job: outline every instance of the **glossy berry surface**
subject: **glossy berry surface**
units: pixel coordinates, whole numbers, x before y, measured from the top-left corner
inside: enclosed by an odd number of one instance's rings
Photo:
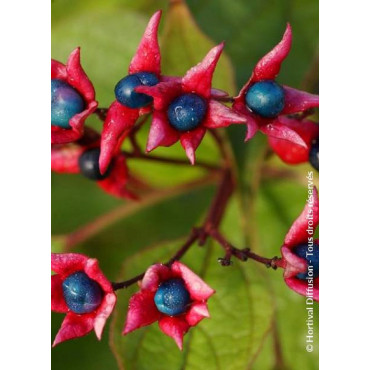
[[[99,164],[100,149],[97,148],[87,150],[81,154],[78,161],[81,174],[88,178],[92,180],[103,180],[108,176],[110,171],[110,166],[107,170],[103,175],[100,173]]]
[[[57,79],[51,79],[51,125],[58,126],[65,129],[70,129],[69,120],[75,115],[82,112],[85,108],[85,102],[81,95],[79,94],[77,90],[67,83],[61,80]]]
[[[293,252],[298,256],[306,260],[309,266],[312,266],[312,270],[313,274],[312,276],[307,273],[309,272],[297,274],[296,277],[300,279],[304,280],[308,277],[312,277],[314,278],[319,277],[319,245],[317,244],[313,244],[312,249],[313,247],[313,251],[308,249],[308,245],[306,244],[301,244],[299,245],[293,249]]]
[[[89,313],[97,309],[101,303],[103,297],[103,293],[101,288],[97,282],[89,278],[86,273],[79,271],[68,276],[63,282],[62,286],[64,298],[67,305],[70,310],[78,314],[82,314]]]
[[[282,87],[274,81],[264,81],[258,82],[251,86],[247,92],[245,97],[246,105],[255,113],[263,117],[267,118],[271,118],[275,117],[283,110],[285,102],[284,91]]]
[[[161,312],[169,316],[173,316],[181,314],[185,312],[190,301],[190,296],[188,292],[182,279],[177,278],[171,279],[164,282],[160,285],[155,295],[154,299],[157,309]]]
[[[169,105],[167,113],[169,121],[172,127],[179,131],[183,131],[183,132],[192,130],[199,126],[205,116],[207,108],[207,104],[205,100],[198,95],[190,93],[182,95],[177,98]]]
[[[119,81],[115,87],[115,94],[117,101],[121,103],[121,104],[130,108],[140,108],[150,104],[154,99],[146,94],[134,92],[134,88],[143,85],[148,86],[152,86],[157,85],[159,81],[156,75],[151,73],[145,72],[139,72],[139,73],[128,75]]]
[[[312,146],[309,153],[309,161],[314,168],[318,171],[319,171],[319,138],[317,138],[317,139],[313,141]]]

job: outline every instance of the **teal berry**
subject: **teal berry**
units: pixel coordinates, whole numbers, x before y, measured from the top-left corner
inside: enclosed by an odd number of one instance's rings
[[[312,275],[307,272],[298,274],[295,276],[299,279],[306,280],[307,277],[312,277],[314,278],[319,277],[319,245],[315,243],[310,247],[306,243],[296,246],[293,251],[297,256],[306,260],[308,264],[308,266],[312,266]]]
[[[111,167],[109,167],[104,174],[101,174],[99,167],[100,148],[92,148],[94,149],[89,149],[82,153],[79,158],[78,162],[81,174],[89,179],[97,181],[98,180],[102,180],[108,177],[109,173],[110,173]]]
[[[123,105],[133,109],[140,108],[152,103],[153,99],[152,97],[142,93],[138,93],[134,91],[135,88],[142,85],[147,86],[153,86],[159,83],[159,80],[155,74],[146,72],[141,72],[137,73],[128,75],[122,79],[116,84],[115,89],[115,94],[117,101]]]
[[[79,314],[83,314],[92,312],[97,309],[100,305],[102,301],[103,297],[103,293],[101,288],[99,284],[95,281],[89,278],[86,273],[80,271],[70,275],[63,281],[62,286],[64,298],[67,305],[69,309],[75,313]]]
[[[174,278],[161,283],[155,295],[154,299],[157,309],[161,312],[167,315],[172,316],[178,315],[184,313],[187,309],[187,307],[190,302],[190,296],[188,292],[182,279],[178,278]]]
[[[312,142],[312,145],[309,154],[309,161],[314,168],[318,171],[319,171],[319,137]]]
[[[179,131],[184,132],[192,130],[199,126],[204,118],[207,110],[207,104],[204,98],[192,93],[188,93],[180,96],[173,101],[171,103],[168,108],[167,115],[170,123],[172,127]]]
[[[70,129],[69,120],[75,115],[82,112],[85,108],[86,105],[84,100],[77,90],[67,83],[61,80],[57,79],[51,79],[51,125],[58,126],[65,129]]]
[[[251,111],[265,118],[271,118],[275,117],[283,110],[285,102],[285,96],[283,88],[273,80],[267,80],[265,81],[257,82],[250,87],[246,94],[245,98],[246,104]]]

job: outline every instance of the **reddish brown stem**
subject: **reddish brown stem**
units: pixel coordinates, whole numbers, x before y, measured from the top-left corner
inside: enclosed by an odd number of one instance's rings
[[[126,158],[132,158],[136,159],[149,161],[153,161],[170,164],[183,165],[189,166],[189,161],[184,159],[179,159],[159,156],[153,155],[146,155],[143,153],[136,151],[130,152],[126,151],[122,151]],[[215,165],[200,161],[196,161],[195,167],[201,167],[210,171],[216,171],[221,170],[221,168]]]
[[[129,135],[129,139],[133,149],[133,153],[137,154],[138,155],[142,155],[143,152],[137,140],[137,133],[146,122],[148,119],[150,115],[146,114],[139,119],[131,130]]]
[[[134,277],[128,280],[121,282],[118,283],[112,282],[112,286],[113,290],[116,290],[123,289],[127,288],[133,284],[143,279],[145,273],[141,273],[141,274]]]
[[[216,130],[209,130],[208,132],[211,134],[215,141],[217,145],[218,146],[222,157],[226,163],[226,167],[229,168],[231,167],[229,155],[226,148],[223,140]]]
[[[106,118],[108,110],[107,108],[97,108],[94,113],[98,116],[98,118],[104,122]]]
[[[239,260],[246,261],[247,259],[251,259],[263,264],[267,267],[271,267],[276,270],[278,267],[282,267],[282,261],[278,257],[268,258],[263,257],[251,252],[249,248],[241,249],[236,248],[232,244],[228,242],[218,230],[213,229],[209,230],[208,234],[215,240],[224,248],[225,252],[225,257],[219,259],[220,264],[226,266],[231,264],[230,258],[233,256],[239,259]]]
[[[127,217],[143,207],[152,205],[164,200],[181,194],[185,191],[189,191],[195,189],[215,183],[216,173],[210,174],[200,179],[171,188],[169,188],[162,190],[156,190],[152,191],[142,198],[140,202],[131,202],[118,207],[88,223],[71,233],[67,235],[66,240],[65,252],[69,252],[71,250],[77,245],[87,240],[124,217]]]
[[[136,122],[134,126],[131,130],[130,135],[134,137],[141,128],[147,121],[150,116],[150,114],[146,114],[146,115],[141,116],[141,118]]]
[[[169,267],[176,261],[180,259],[185,254],[195,241],[199,238],[200,234],[199,229],[193,228],[191,233],[187,240],[184,244],[176,253],[165,265]]]
[[[182,246],[170,260],[165,263],[164,264],[164,265],[169,267],[176,261],[182,258],[182,257],[199,237],[199,229],[194,228],[188,238]],[[137,282],[143,278],[145,273],[142,273],[128,280],[121,282],[117,283],[113,282],[112,286],[114,290],[124,289]]]
[[[142,152],[141,148],[138,143],[136,139],[136,136],[132,135],[132,137],[130,134],[129,139],[132,146],[133,150],[132,154],[134,154],[138,157],[140,157],[142,154]]]
[[[218,101],[228,103],[232,103],[234,102],[234,98],[229,96],[224,96],[226,97],[213,97],[213,99]]]
[[[233,192],[234,188],[234,184],[232,178],[231,172],[229,169],[225,169],[220,185],[218,189],[215,197],[213,200],[207,216],[205,221],[203,227],[204,232],[200,239],[200,245],[204,245],[206,241],[209,234],[208,231],[211,229],[217,229],[221,221],[222,217],[224,213],[229,200]]]

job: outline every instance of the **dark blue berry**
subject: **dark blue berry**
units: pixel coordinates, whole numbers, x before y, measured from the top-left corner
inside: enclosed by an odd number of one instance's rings
[[[65,129],[70,129],[69,120],[75,115],[82,112],[85,108],[85,102],[84,100],[77,90],[67,83],[61,80],[57,79],[51,79],[51,125],[59,126]]]
[[[298,256],[306,260],[308,264],[308,266],[312,266],[312,273],[308,273],[308,269],[306,273],[301,273],[296,275],[297,278],[304,280],[308,277],[312,277],[315,278],[319,276],[319,245],[314,243],[311,247],[307,244],[301,244],[297,246],[293,249],[293,252]]]
[[[62,286],[64,298],[67,305],[70,310],[78,314],[90,313],[98,308],[102,301],[103,295],[102,289],[99,284],[95,281],[89,278],[86,273],[80,271],[70,275],[63,281]]]
[[[309,153],[309,160],[312,166],[318,171],[319,171],[319,137],[312,142],[312,146]]]
[[[207,104],[205,100],[198,95],[191,93],[180,96],[171,102],[168,109],[167,113],[170,124],[177,130],[183,132],[192,130],[199,126],[203,119],[206,113],[207,108]]]
[[[247,92],[245,97],[246,105],[255,113],[263,117],[267,118],[271,118],[275,117],[283,110],[285,102],[284,91],[282,87],[274,81],[270,80],[258,82],[252,85]]]
[[[106,178],[109,174],[111,169],[109,166],[107,170],[104,174],[100,174],[99,164],[100,148],[94,148],[85,151],[80,156],[78,161],[81,174],[88,178],[92,180],[102,180]]]
[[[159,81],[156,75],[152,73],[144,72],[139,72],[139,73],[128,75],[119,81],[115,87],[115,94],[117,101],[121,103],[121,104],[130,108],[140,108],[150,104],[154,99],[146,94],[134,92],[134,88],[142,85],[149,86],[153,86],[159,83]]]
[[[164,282],[160,285],[155,295],[154,299],[157,309],[161,312],[169,316],[173,316],[181,314],[185,312],[190,301],[190,296],[188,292],[182,279],[177,278],[171,279]]]

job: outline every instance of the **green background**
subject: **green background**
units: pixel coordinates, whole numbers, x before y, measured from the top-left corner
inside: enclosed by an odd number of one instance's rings
[[[188,0],[186,5],[179,2],[169,10],[169,1],[141,0],[53,0],[52,5],[52,58],[65,62],[70,52],[77,46],[81,46],[82,64],[95,87],[100,106],[106,107],[114,100],[113,87],[127,72],[127,68],[151,14],[158,9],[164,10],[160,29],[163,73],[181,75],[190,67],[199,62],[214,43],[226,40],[225,56],[221,59],[214,78],[214,86],[236,93],[249,76],[255,63],[280,40],[288,20],[293,27],[293,46],[277,80],[291,86],[317,92],[318,84],[317,58],[318,40],[318,0]],[[155,369],[170,370],[185,369],[262,369],[318,369],[318,305],[315,305],[315,349],[312,354],[305,351],[306,315],[304,299],[287,288],[282,278],[282,272],[269,270],[254,263],[235,263],[230,267],[222,267],[216,262],[223,252],[211,242],[204,249],[193,247],[183,260],[218,292],[209,302],[212,319],[204,320],[185,337],[184,351],[180,353],[172,340],[161,333],[156,324],[124,337],[120,336],[130,295],[137,290],[136,286],[118,293],[118,303],[113,316],[108,322],[101,343],[92,335],[60,344],[52,350],[52,369]],[[172,189],[178,184],[196,179],[205,174],[198,168],[147,163],[133,160],[128,163],[132,172],[148,180],[159,196],[146,199],[134,206],[105,194],[92,182],[77,175],[52,175],[52,250],[62,252],[66,235],[114,209],[120,209],[120,217],[95,235],[75,246],[73,250],[99,259],[102,270],[112,280],[125,279],[141,272],[154,261],[165,261],[188,233],[192,226],[201,224],[215,190],[212,184],[179,191]],[[240,248],[247,245],[261,254],[271,257],[277,255],[287,230],[303,208],[307,194],[305,177],[310,165],[288,166],[272,155],[266,160],[266,138],[259,134],[251,142],[244,144],[245,127],[231,127],[226,133],[235,156],[239,187],[228,208],[221,230]],[[218,163],[218,151],[207,134],[196,155],[200,159]],[[185,158],[182,148],[177,144],[170,148],[159,148],[154,154]],[[52,341],[64,316],[52,313]],[[99,130],[102,124],[92,116],[87,123]],[[138,139],[144,146],[148,130],[145,126]]]

